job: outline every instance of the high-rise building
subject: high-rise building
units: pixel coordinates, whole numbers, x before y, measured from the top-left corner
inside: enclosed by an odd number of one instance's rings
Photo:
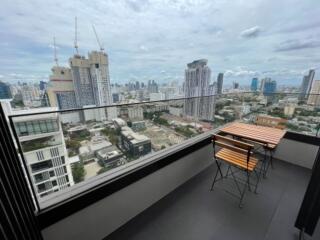
[[[82,107],[88,105],[95,105],[95,96],[93,87],[93,83],[90,71],[90,61],[83,56],[78,55],[74,55],[69,61],[71,69],[72,76],[74,87],[76,100],[78,107]]]
[[[74,55],[69,61],[71,68],[56,66],[52,67],[52,73],[47,91],[48,93],[49,99],[51,106],[56,106],[60,109],[67,109],[88,106],[104,106],[112,104],[112,98],[110,84],[108,57],[104,52],[93,51],[89,53],[89,57],[87,60],[84,56]]]
[[[10,86],[7,84],[1,81],[0,82],[0,99],[8,99],[12,98],[11,89],[10,91]]]
[[[300,99],[304,99],[308,98],[308,94],[310,93],[313,83],[315,74],[315,70],[311,69],[310,71],[309,69],[309,74],[303,77],[303,80],[300,89]]]
[[[238,89],[239,87],[239,83],[237,82],[233,82],[233,89]]]
[[[184,88],[185,92],[184,113],[185,115],[195,117],[200,119],[209,120],[214,120],[214,100],[212,96],[209,96],[209,90],[211,70],[207,65],[208,60],[204,59],[200,59],[186,65],[188,67],[185,71],[185,79]]]
[[[39,83],[39,89],[42,91],[46,90],[47,84],[47,82],[41,80]]]
[[[37,107],[41,106],[40,97],[40,93],[39,88],[33,85],[29,84],[23,84],[22,88],[21,86],[21,91],[22,99],[24,106],[29,107]]]
[[[222,93],[223,85],[223,73],[219,73],[217,79],[217,94],[221,94]]]
[[[307,103],[311,105],[313,105],[319,107],[320,105],[320,80],[315,80],[313,83],[310,93],[309,97],[308,95],[308,99]]]
[[[271,78],[266,78],[262,80],[263,84],[262,92],[264,96],[270,96],[274,93],[276,92],[277,84],[275,80],[271,80]]]
[[[93,91],[95,99],[95,105],[100,106],[112,105],[112,100],[110,84],[109,70],[108,57],[106,53],[102,52],[93,51],[89,54],[90,70],[90,74],[92,79]]]
[[[56,108],[41,108],[40,112],[39,109],[28,110],[12,111],[10,115],[17,115],[27,113],[32,113],[32,111],[37,114],[28,116],[20,117],[17,116],[13,118],[14,126],[22,148],[23,155],[28,167],[35,191],[39,197],[43,197],[52,193],[62,190],[71,186],[74,185],[72,173],[67,153],[60,119],[58,113],[41,114],[41,112],[57,110]]]
[[[148,82],[148,89],[149,93],[157,93],[159,92],[158,85],[154,80],[151,81],[150,79]]]
[[[73,82],[72,78],[71,69],[66,67],[54,66],[52,69],[52,73],[48,84],[47,91],[48,96],[51,107],[57,107],[62,110],[65,109],[70,109],[75,108],[78,106],[76,100]]]
[[[250,91],[257,91],[258,89],[258,78],[252,78],[251,85],[250,89],[252,90]]]
[[[113,103],[115,103],[119,102],[120,99],[119,94],[120,93],[113,93],[112,95],[112,99]]]

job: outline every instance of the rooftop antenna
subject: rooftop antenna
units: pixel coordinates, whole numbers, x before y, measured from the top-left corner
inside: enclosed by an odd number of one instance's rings
[[[74,47],[76,51],[76,55],[77,53],[79,56],[78,45],[77,39],[78,41],[77,36],[77,17],[75,17],[75,34]]]
[[[103,52],[104,50],[104,49],[100,41],[97,33],[95,28],[93,24],[92,23],[92,27],[96,37],[97,42],[100,48],[100,51]]]
[[[58,62],[57,53],[56,44],[55,37],[53,37],[53,41],[54,55],[54,60],[56,64],[56,66],[59,66]]]

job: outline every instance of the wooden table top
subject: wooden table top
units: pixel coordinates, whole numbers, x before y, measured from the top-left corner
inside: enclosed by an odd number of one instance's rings
[[[254,124],[249,124],[243,123],[235,122],[228,125],[221,129],[220,130],[221,132],[236,136],[245,138],[254,141],[266,144],[272,144],[277,145],[285,134],[287,130],[283,130],[269,127],[253,125]]]

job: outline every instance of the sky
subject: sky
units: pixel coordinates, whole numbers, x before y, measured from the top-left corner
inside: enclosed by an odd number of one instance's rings
[[[45,1],[41,0],[1,0],[0,17],[0,79],[7,82],[48,80],[54,62],[53,49],[53,39],[55,35],[59,62],[60,65],[68,66],[68,60],[74,53],[74,35],[75,15],[78,20],[78,42],[80,54],[86,55],[90,51],[99,49],[92,27],[93,24],[109,57],[111,83],[125,83],[131,81],[146,81],[153,79],[159,82],[183,81],[187,63],[197,59],[207,59],[212,72],[212,81],[216,80],[217,74],[222,71],[225,75],[225,82],[230,83],[234,81],[248,85],[253,77],[270,77],[280,84],[299,85],[303,75],[311,68],[317,68],[320,73],[320,0],[314,0],[114,0],[102,1],[94,0]]]

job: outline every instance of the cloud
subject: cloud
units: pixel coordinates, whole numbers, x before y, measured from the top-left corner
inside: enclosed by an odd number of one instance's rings
[[[252,27],[248,29],[243,30],[240,34],[241,37],[244,38],[254,38],[259,36],[262,30],[259,26],[255,26],[253,27]]]
[[[6,78],[14,79],[7,74],[15,72],[22,75],[14,77],[22,80],[36,78],[30,75],[41,76],[49,75],[53,64],[53,51],[48,46],[55,36],[59,47],[58,54],[60,65],[68,66],[68,58],[74,54],[73,42],[74,38],[74,16],[78,15],[79,52],[84,55],[93,50],[99,50],[92,28],[93,23],[96,27],[100,40],[106,43],[105,49],[109,56],[110,72],[110,79],[123,83],[129,80],[132,73],[141,78],[145,75],[151,77],[160,82],[168,74],[161,74],[162,69],[172,76],[177,75],[182,82],[187,63],[195,59],[207,58],[213,74],[229,70],[228,74],[241,77],[244,81],[257,71],[286,68],[299,69],[304,69],[319,63],[319,57],[316,52],[309,49],[298,51],[292,56],[275,52],[275,48],[281,43],[288,39],[302,39],[311,34],[316,38],[320,33],[320,28],[316,27],[320,5],[314,4],[314,0],[308,0],[300,1],[299,7],[284,7],[288,2],[297,0],[285,0],[280,2],[276,0],[245,1],[241,0],[228,1],[188,0],[116,0],[107,1],[91,0],[89,5],[85,0],[78,1],[74,0],[67,1],[61,0],[49,1],[33,0],[31,5],[28,1],[11,0],[13,1],[3,1],[0,22],[0,45],[2,57],[0,59],[0,74]],[[255,38],[260,40],[253,45],[251,39]],[[279,30],[286,30],[291,32],[279,34]],[[280,7],[282,14],[274,14]],[[237,65],[247,66],[237,70]],[[307,27],[308,31],[297,31]]]
[[[315,21],[317,22],[309,22],[301,24],[298,24],[287,26],[279,30],[279,32],[288,33],[303,31],[305,31],[311,29],[320,28],[320,21]]]
[[[140,50],[144,51],[148,51],[149,49],[144,45],[140,45],[139,48]]]
[[[150,4],[149,0],[126,0],[125,2],[133,11],[137,12],[141,12],[146,9],[149,5]]]
[[[239,66],[232,70],[229,70],[231,69],[225,71],[224,75],[227,77],[237,77],[254,76],[258,76],[261,74],[258,71],[250,70],[244,67]]]
[[[320,40],[312,39],[293,39],[291,40],[287,40],[283,42],[280,43],[275,49],[276,52],[286,51],[290,51],[303,49],[314,48],[320,47]]]

